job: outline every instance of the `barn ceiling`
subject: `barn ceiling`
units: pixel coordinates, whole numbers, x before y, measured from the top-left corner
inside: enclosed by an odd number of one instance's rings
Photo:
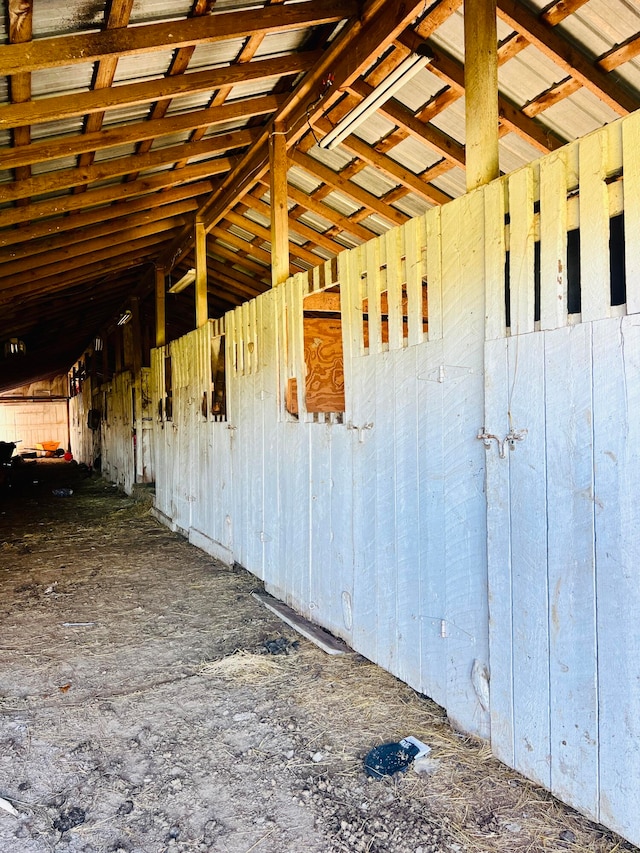
[[[463,10],[461,0],[304,0],[300,2],[224,0],[5,0],[0,45],[0,390],[70,368],[96,334],[111,327],[134,296],[152,324],[156,268],[165,271],[167,288],[192,267],[195,215],[206,226],[209,314],[213,318],[270,287],[270,215],[269,134],[275,125],[285,135],[289,158],[288,181],[290,273],[309,269],[465,191]],[[640,10],[635,0],[559,0],[548,5],[532,0],[498,0],[500,168],[505,173],[640,106]],[[427,51],[431,62],[333,151],[318,146],[324,135],[412,52]],[[194,327],[192,288],[166,299],[169,338]],[[27,352],[5,356],[5,343],[18,337]]]

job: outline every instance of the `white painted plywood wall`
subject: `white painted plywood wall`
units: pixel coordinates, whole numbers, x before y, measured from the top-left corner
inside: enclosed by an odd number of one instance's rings
[[[640,436],[636,424],[640,394],[637,256],[640,249],[636,115],[506,178],[340,257],[337,271],[327,266],[309,282],[301,275],[226,316],[228,422],[203,417],[199,402],[210,381],[207,370],[212,324],[153,354],[152,406],[164,395],[164,355],[172,354],[174,418],[154,420],[158,514],[201,546],[229,561],[236,560],[265,581],[268,589],[443,705],[461,729],[489,736],[496,755],[583,811],[640,843],[638,792],[640,693],[637,676],[640,657],[638,504],[633,489],[640,473]],[[305,413],[302,305],[306,292],[340,284],[345,360],[346,409],[342,416],[317,419]],[[626,305],[611,305],[608,263],[604,263],[609,215],[625,209]],[[568,314],[567,230],[579,226],[583,235],[580,251],[581,314]],[[297,379],[299,418],[287,414],[283,396],[289,379]],[[421,289],[424,274],[429,282],[429,330],[422,324]],[[383,291],[389,298],[387,343],[377,311]],[[489,438],[487,449],[477,436],[483,429],[501,442],[511,432],[514,450]],[[367,300],[368,349],[363,334],[363,299]],[[491,672],[490,708],[483,674]],[[505,292],[505,252],[511,255]]]

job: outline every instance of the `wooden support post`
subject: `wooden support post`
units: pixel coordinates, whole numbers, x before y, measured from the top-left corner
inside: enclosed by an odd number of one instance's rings
[[[156,329],[155,338],[155,346],[158,347],[164,346],[166,342],[166,307],[165,284],[165,270],[161,267],[155,267],[155,325]]]
[[[141,371],[142,363],[142,344],[139,297],[131,297],[131,308],[132,316],[131,320],[132,342],[132,369],[134,381],[138,377]]]
[[[207,281],[207,269],[206,230],[203,222],[196,219],[195,228],[196,263],[195,299],[196,311],[196,327],[200,328],[208,322]]]
[[[466,179],[467,192],[487,183],[499,176],[498,135],[498,78],[496,0],[464,0],[465,74],[466,136]]]
[[[103,346],[102,351],[102,360],[103,382],[107,382],[110,378],[109,369],[108,352],[109,340],[109,336],[106,329],[102,335]]]
[[[287,187],[287,176],[288,162],[285,129],[283,123],[276,122],[270,137],[269,153],[270,157],[270,193],[271,215],[271,278],[273,287],[286,281],[289,276],[289,253]]]

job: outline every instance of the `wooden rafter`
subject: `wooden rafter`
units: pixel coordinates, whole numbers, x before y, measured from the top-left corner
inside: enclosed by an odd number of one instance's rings
[[[107,32],[103,31],[40,39],[27,45],[17,44],[4,46],[0,56],[0,75],[9,75],[99,60],[108,57],[138,55],[150,52],[241,38],[248,32],[279,33],[319,24],[337,22],[357,14],[356,0],[307,0],[299,3],[264,7],[258,17],[253,10],[245,10],[216,15],[122,28]]]

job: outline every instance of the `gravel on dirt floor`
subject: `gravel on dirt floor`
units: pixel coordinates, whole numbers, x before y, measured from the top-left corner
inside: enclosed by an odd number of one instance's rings
[[[477,851],[620,853],[637,849],[572,811],[492,758],[487,745],[453,732],[441,708],[358,655],[329,656],[292,631],[251,596],[261,583],[239,567],[225,567],[157,523],[149,512],[149,502],[132,500],[95,475],[89,477],[72,463],[38,461],[13,472],[11,487],[0,493],[0,661],[0,798],[19,812],[17,816],[0,806],[0,852],[5,853],[191,853],[196,850],[223,853],[470,853]],[[365,776],[362,759],[372,747],[412,733],[433,748],[421,767],[378,780]],[[74,490],[70,496],[53,495],[60,487]]]

